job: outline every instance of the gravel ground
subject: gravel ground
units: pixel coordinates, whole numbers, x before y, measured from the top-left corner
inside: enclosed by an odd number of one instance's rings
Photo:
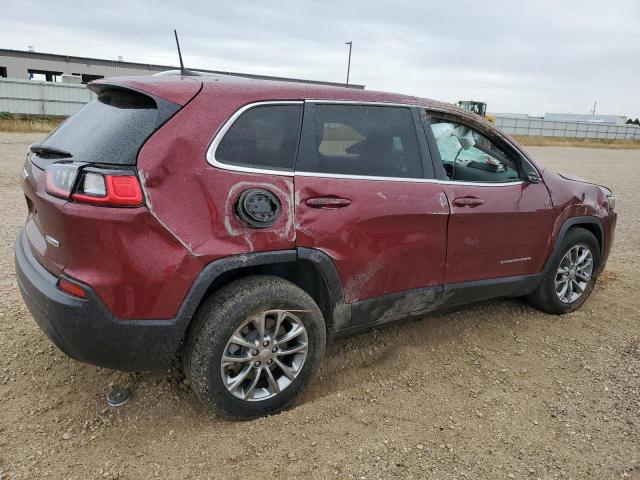
[[[544,315],[518,300],[500,300],[341,340],[329,346],[325,361],[307,392],[290,410],[272,417],[243,422],[230,422],[211,416],[172,374],[127,374],[78,363],[64,356],[38,329],[23,304],[14,280],[13,243],[27,210],[17,181],[27,145],[39,135],[0,134],[0,321],[0,478],[138,479],[145,478],[349,478],[360,479],[405,478],[534,478],[640,478],[640,276],[640,151],[531,147],[532,153],[549,167],[609,185],[616,193],[620,215],[616,241],[609,263],[589,300],[580,311],[561,317]],[[108,409],[104,398],[111,383],[128,384],[133,390],[132,402],[119,409]]]

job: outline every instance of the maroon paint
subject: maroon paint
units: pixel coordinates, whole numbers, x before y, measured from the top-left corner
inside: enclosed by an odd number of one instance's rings
[[[46,242],[44,233],[62,242],[65,237],[64,218],[62,211],[66,201],[49,195],[44,189],[44,172],[33,166],[30,174],[22,183],[28,207],[28,213],[25,226],[25,231],[30,243],[34,255],[42,265],[55,275],[59,275],[62,271],[67,257],[68,250],[55,247]]]
[[[447,261],[445,283],[456,283],[477,280],[537,273],[541,271],[549,252],[549,237],[538,233],[551,231],[553,226],[553,212],[549,194],[544,184],[523,183],[514,185],[496,186],[487,185],[475,186],[451,183],[442,185],[451,205],[451,216],[449,220],[447,248]],[[482,204],[462,206],[455,205],[454,199],[479,199]]]
[[[444,263],[446,251],[446,225],[449,209],[441,185],[434,183],[426,183],[322,178],[297,176],[296,180],[297,218],[297,246],[321,249],[334,260],[343,284],[346,302],[350,303],[389,293],[442,284],[444,279]],[[319,197],[334,197],[349,200],[351,204],[338,208],[324,209],[307,206],[307,200]]]
[[[56,199],[44,193],[44,173],[34,166],[29,181],[23,184],[33,206],[29,211],[25,229],[34,253],[43,266],[55,275],[64,273],[91,286],[115,315],[121,318],[170,318],[174,316],[182,299],[174,294],[174,283],[168,279],[194,278],[202,267],[185,263],[184,249],[150,213],[147,208],[121,208],[99,207]],[[47,243],[42,231],[59,241],[58,248]]]
[[[565,221],[572,217],[583,216],[598,217],[602,222],[605,248],[603,254],[602,263],[606,262],[612,245],[617,218],[617,213],[608,211],[608,200],[602,187],[585,181],[571,181],[552,171],[546,170],[541,174],[545,184],[549,190],[554,207],[554,227],[550,236],[550,244],[554,244]]]

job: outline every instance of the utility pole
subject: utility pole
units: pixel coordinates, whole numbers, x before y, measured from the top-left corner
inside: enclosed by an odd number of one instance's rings
[[[352,48],[352,41],[348,41],[350,42],[345,42],[346,45],[349,45],[348,65],[347,72],[346,85],[348,88],[349,84],[350,67]]]

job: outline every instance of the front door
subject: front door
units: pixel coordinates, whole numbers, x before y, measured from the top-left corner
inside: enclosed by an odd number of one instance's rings
[[[417,135],[418,128],[422,129],[417,113],[409,107],[317,103],[305,105],[302,140],[295,171],[296,245],[322,250],[333,259],[341,278],[347,303],[359,304],[394,293],[441,286],[444,280],[444,266],[446,251],[446,227],[449,208],[442,185],[425,179],[433,174],[430,158],[425,159],[425,139]],[[355,323],[378,320],[362,318]]]
[[[553,219],[550,196],[544,184],[527,181],[523,172],[534,167],[522,164],[527,160],[509,146],[451,118],[440,118],[435,114],[430,117],[430,125],[440,158],[440,164],[436,163],[436,171],[440,166],[444,174],[443,187],[451,209],[448,232],[445,284],[455,284],[470,281],[535,274],[540,272],[546,260],[549,239],[546,233],[553,231]]]

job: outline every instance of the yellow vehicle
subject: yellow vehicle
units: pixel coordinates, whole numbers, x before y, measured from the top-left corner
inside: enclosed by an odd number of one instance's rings
[[[495,124],[496,120],[494,116],[486,114],[486,110],[487,104],[483,102],[469,100],[463,101],[458,101],[458,106],[466,110],[470,111],[486,118],[490,122]]]

